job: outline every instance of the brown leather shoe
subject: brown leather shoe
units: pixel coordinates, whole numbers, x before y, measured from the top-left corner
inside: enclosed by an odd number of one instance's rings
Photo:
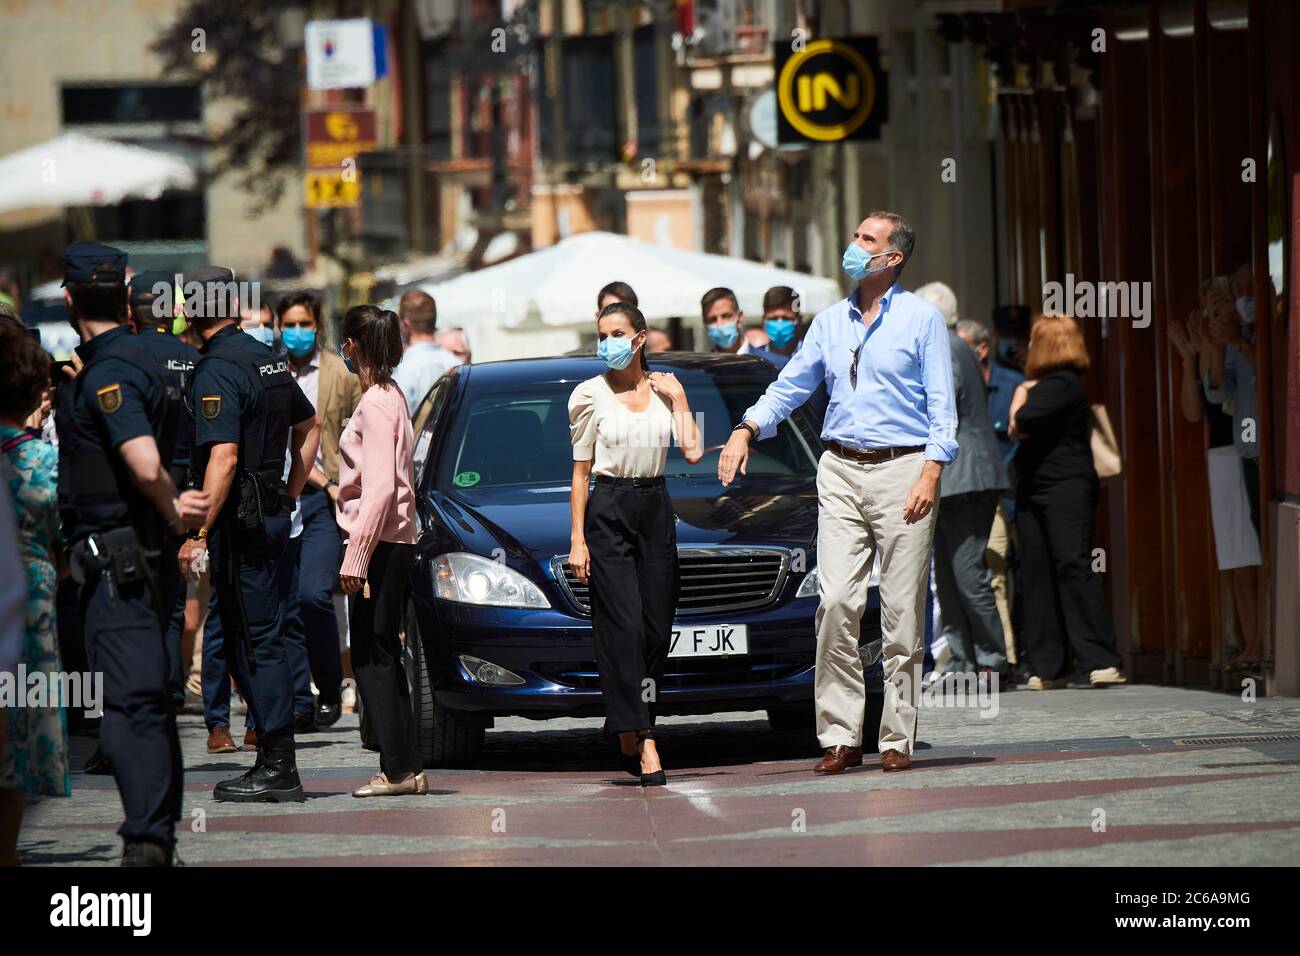
[[[210,730],[207,741],[207,750],[208,754],[234,753],[237,749],[227,727],[219,725]]]
[[[909,756],[896,749],[889,749],[884,752],[882,756],[882,763],[884,772],[902,771],[911,769],[911,762]]]
[[[246,751],[256,751],[258,748],[258,741],[256,731],[250,728],[246,730],[243,741],[243,745],[242,749]]]
[[[849,747],[840,745],[826,749],[824,756],[813,769],[813,773],[824,774],[839,774],[849,767],[862,766],[862,749],[858,747]]]

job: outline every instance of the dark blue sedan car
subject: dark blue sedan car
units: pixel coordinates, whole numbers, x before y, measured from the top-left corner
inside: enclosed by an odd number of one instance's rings
[[[417,415],[416,470],[421,529],[407,620],[407,667],[422,754],[427,766],[472,766],[494,717],[603,717],[587,590],[568,567],[572,462],[567,403],[576,384],[605,370],[595,358],[565,356],[460,366],[440,378]],[[682,587],[660,710],[663,715],[765,710],[775,729],[811,728],[816,607],[817,460],[823,450],[812,415],[803,407],[769,439],[753,444],[746,471],[724,489],[717,477],[718,454],[733,425],[777,375],[770,363],[748,356],[669,352],[650,357],[652,369],[674,372],[684,386],[703,433],[705,457],[693,466],[671,447],[665,471],[676,516]],[[878,599],[873,585],[863,626],[863,646],[879,638]]]

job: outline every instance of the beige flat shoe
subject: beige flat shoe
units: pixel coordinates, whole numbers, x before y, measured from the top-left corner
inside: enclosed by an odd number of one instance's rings
[[[1127,680],[1123,673],[1116,667],[1110,667],[1091,671],[1089,676],[1092,687],[1116,686],[1126,684]]]
[[[1038,676],[1031,676],[1025,685],[1027,689],[1037,691],[1066,688],[1068,684],[1068,680],[1063,678],[1057,679],[1045,679]]]
[[[383,772],[376,774],[369,783],[353,791],[352,795],[359,798],[376,796],[419,795],[427,794],[428,790],[426,778],[422,771],[402,781],[395,783],[389,780]]]

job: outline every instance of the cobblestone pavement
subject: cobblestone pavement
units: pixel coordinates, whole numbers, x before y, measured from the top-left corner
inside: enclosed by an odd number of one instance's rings
[[[972,708],[928,707],[920,715],[920,742],[911,772],[885,775],[870,753],[863,767],[832,778],[810,773],[819,751],[812,733],[771,731],[763,714],[743,713],[665,719],[658,738],[670,784],[643,792],[634,778],[613,769],[596,720],[497,720],[477,770],[429,770],[430,793],[423,797],[357,800],[349,792],[377,770],[377,755],[362,749],[353,716],[327,731],[299,737],[299,763],[308,797],[304,803],[278,806],[217,804],[210,797],[212,785],[252,764],[252,754],[207,755],[201,717],[181,717],[187,792],[179,855],[189,865],[306,864],[632,865],[799,864],[1295,865],[1300,862],[1300,700],[1268,699],[1247,703],[1232,695],[1141,685],[1107,690],[1017,691],[1000,695],[996,717]],[[28,864],[117,864],[121,807],[111,779],[77,774],[72,798],[29,804],[18,848]],[[74,737],[74,766],[80,769],[94,741]]]

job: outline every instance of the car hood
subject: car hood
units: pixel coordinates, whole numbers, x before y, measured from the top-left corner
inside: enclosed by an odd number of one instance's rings
[[[715,481],[675,479],[668,485],[675,515],[678,546],[737,545],[771,545],[805,549],[809,554],[815,548],[817,527],[817,501],[815,481],[807,479],[788,480],[740,481],[724,489]],[[431,491],[428,502],[440,512],[447,528],[458,537],[464,550],[492,557],[495,549],[515,559],[531,559],[544,567],[553,556],[569,553],[571,520],[569,487],[556,488]]]

